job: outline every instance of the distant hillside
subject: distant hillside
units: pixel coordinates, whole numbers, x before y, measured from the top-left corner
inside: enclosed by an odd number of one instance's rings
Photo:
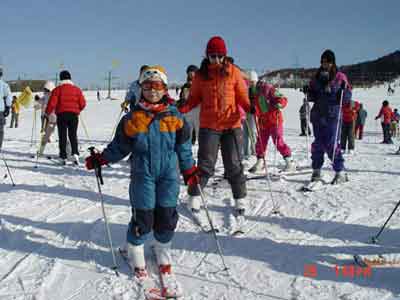
[[[350,81],[353,86],[370,86],[387,82],[391,82],[396,78],[400,76],[400,52],[399,50],[375,60],[349,65],[340,66],[339,68],[347,75]],[[282,69],[273,71],[263,75],[262,77],[267,79],[268,81],[277,82],[279,81],[282,87],[291,87],[295,86],[297,87],[301,86],[304,82],[308,81],[313,77],[317,70],[317,68],[311,68],[307,69],[303,68],[290,68],[286,69]]]

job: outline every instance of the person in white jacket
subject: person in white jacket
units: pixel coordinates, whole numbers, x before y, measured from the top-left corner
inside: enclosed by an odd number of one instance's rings
[[[9,115],[12,102],[12,96],[11,91],[9,86],[6,82],[2,80],[3,73],[3,69],[0,65],[0,98],[1,96],[0,105],[0,152],[1,150],[4,137],[4,126],[6,122],[6,117]]]

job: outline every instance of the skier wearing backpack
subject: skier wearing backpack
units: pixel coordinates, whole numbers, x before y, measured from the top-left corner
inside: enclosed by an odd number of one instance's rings
[[[257,86],[257,95],[255,103],[256,114],[258,121],[259,135],[257,139],[256,146],[257,161],[253,167],[248,170],[253,173],[261,171],[264,167],[264,159],[267,148],[269,138],[271,138],[277,149],[284,159],[286,164],[283,170],[285,172],[295,171],[295,165],[291,156],[291,150],[285,142],[283,138],[283,116],[281,111],[287,106],[287,98],[278,91],[273,85],[263,82],[259,82]]]
[[[236,217],[244,217],[246,203],[245,198],[247,193],[246,180],[241,162],[242,133],[239,106],[246,111],[250,111],[250,106],[247,88],[240,70],[227,55],[227,50],[224,40],[218,36],[214,36],[208,41],[206,49],[206,58],[202,61],[200,69],[195,75],[187,102],[178,109],[185,113],[200,105],[200,120],[198,162],[200,182],[201,187],[205,186],[210,178],[214,175],[215,166],[219,149],[221,149],[226,178],[230,184],[235,204],[234,213]],[[201,211],[200,191],[196,188],[189,188],[189,205],[193,213],[198,215]]]
[[[310,119],[313,127],[314,139],[311,150],[312,167],[313,171],[310,182],[321,181],[321,169],[323,165],[325,152],[333,163],[333,167],[335,175],[331,183],[334,184],[342,183],[348,180],[347,175],[343,173],[344,167],[344,162],[339,143],[340,133],[341,111],[340,104],[345,105],[350,102],[352,94],[350,85],[345,74],[337,70],[335,56],[333,50],[325,50],[321,56],[321,65],[316,74],[308,86],[303,87],[308,95],[308,100],[315,103],[311,110]]]
[[[128,155],[132,154],[131,167],[131,181],[129,189],[129,195],[132,207],[132,215],[127,234],[127,256],[136,280],[145,287],[150,279],[146,269],[144,245],[152,231],[155,239],[154,248],[158,263],[165,287],[165,296],[174,297],[180,294],[171,266],[170,248],[178,220],[178,214],[176,209],[179,192],[179,175],[176,167],[178,162],[186,184],[194,185],[198,182],[197,169],[192,156],[190,134],[190,128],[183,116],[171,102],[167,93],[167,74],[162,66],[149,66],[143,70],[139,80],[141,91],[140,99],[130,112],[122,118],[112,141],[102,153],[97,153],[85,159],[87,169],[93,169],[96,162],[101,165],[118,162]]]

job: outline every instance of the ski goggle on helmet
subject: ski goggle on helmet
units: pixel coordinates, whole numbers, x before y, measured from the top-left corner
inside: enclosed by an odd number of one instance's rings
[[[158,65],[154,66],[150,66],[144,69],[140,76],[139,81],[139,82],[143,89],[143,84],[146,82],[158,82],[154,80],[161,80],[165,88],[168,84],[168,81],[165,69],[161,66]]]

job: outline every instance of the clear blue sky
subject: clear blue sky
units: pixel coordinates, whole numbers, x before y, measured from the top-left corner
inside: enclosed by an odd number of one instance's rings
[[[274,1],[260,0],[237,1],[233,0],[172,0],[168,1],[106,0],[71,0],[67,1],[49,0],[1,0],[1,23],[0,62],[5,68],[5,78],[9,80],[19,77],[47,79],[54,76],[61,63],[70,70],[74,81],[81,85],[93,83],[104,85],[105,73],[111,68],[113,59],[121,63],[112,71],[124,82],[136,78],[139,66],[143,64],[160,64],[166,67],[170,81],[184,81],[186,66],[191,63],[200,64],[207,41],[212,35],[221,35],[226,41],[229,54],[235,58],[237,64],[244,68],[271,69],[294,66],[297,60],[299,66],[309,67],[318,65],[321,52],[326,48],[331,48],[335,51],[338,65],[371,60],[400,48],[400,0],[376,1],[349,0],[345,1],[289,0]]]

